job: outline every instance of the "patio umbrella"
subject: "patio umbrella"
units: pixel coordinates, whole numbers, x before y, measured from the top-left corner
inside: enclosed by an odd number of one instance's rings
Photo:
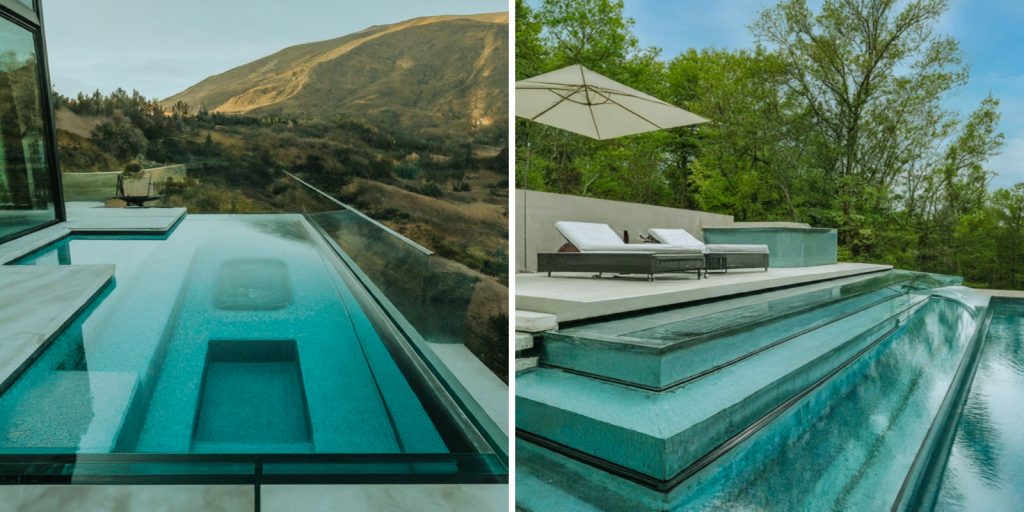
[[[603,76],[580,65],[572,65],[561,69],[516,82],[516,116],[569,131],[595,139],[602,140],[628,135],[707,122],[708,120]]]

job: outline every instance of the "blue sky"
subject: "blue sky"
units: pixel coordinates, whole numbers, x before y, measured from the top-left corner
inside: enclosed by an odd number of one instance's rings
[[[989,162],[988,167],[999,174],[993,181],[993,187],[1005,187],[1024,180],[1024,55],[1024,3],[1020,0],[951,0],[951,8],[941,21],[939,29],[959,40],[965,61],[970,66],[971,78],[968,84],[950,94],[946,100],[948,106],[967,116],[990,91],[1002,101],[1001,129],[1007,139],[1003,153]],[[762,9],[776,2],[767,0],[625,0],[626,14],[636,20],[634,31],[643,46],[654,46],[662,49],[664,58],[668,59],[689,48],[714,47],[732,49],[753,46],[753,40],[747,27]],[[810,0],[809,4],[816,9],[822,0]],[[539,0],[529,0],[530,5],[539,5]]]
[[[148,97],[164,98],[180,91],[207,77],[267,55],[288,46],[343,36],[373,25],[392,23],[420,16],[508,11],[508,0],[308,0],[301,2],[266,0],[43,0],[51,78],[56,89],[65,95],[97,90],[108,92],[118,87],[137,89]]]

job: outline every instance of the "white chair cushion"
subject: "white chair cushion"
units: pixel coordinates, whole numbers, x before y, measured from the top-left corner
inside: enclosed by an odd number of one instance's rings
[[[680,229],[654,228],[649,230],[649,234],[660,242],[672,245],[704,249],[705,244],[693,236],[685,230]]]
[[[702,248],[673,244],[625,244],[607,224],[562,221],[558,221],[555,228],[574,246],[582,252],[649,252],[679,254],[702,254]]]
[[[606,251],[617,250],[622,246],[626,245],[612,229],[605,224],[565,221],[560,221],[555,224],[556,229],[574,246],[583,252],[590,251]]]
[[[671,254],[689,254],[700,255],[704,253],[703,249],[699,248],[668,244],[646,243],[648,244],[628,244],[628,247],[636,246],[638,251],[651,251],[662,254],[666,253]]]

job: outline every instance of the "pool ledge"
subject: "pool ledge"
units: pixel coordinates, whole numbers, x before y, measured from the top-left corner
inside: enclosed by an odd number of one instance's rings
[[[979,294],[995,298],[1007,298],[1024,299],[1024,291],[1020,290],[1004,290],[982,289],[973,288],[973,290]]]
[[[0,266],[0,384],[0,388],[5,387],[27,361],[33,357],[46,342],[54,337],[114,277],[114,265],[77,265],[56,267],[50,266]]]
[[[654,282],[631,278],[609,278],[595,279],[589,274],[558,274],[554,277],[548,277],[544,274],[520,274],[516,275],[516,309],[554,315],[559,323],[593,318],[771,289],[890,270],[892,266],[861,263],[839,263],[821,266],[731,271],[725,274],[714,273],[706,279],[697,280],[694,276],[660,276]]]

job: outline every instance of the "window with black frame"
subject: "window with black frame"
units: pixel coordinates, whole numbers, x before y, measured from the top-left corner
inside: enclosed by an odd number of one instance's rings
[[[52,158],[52,134],[50,128],[44,63],[40,54],[41,32],[36,13],[25,8],[33,9],[31,0],[0,0],[0,242],[60,220],[55,167]]]

